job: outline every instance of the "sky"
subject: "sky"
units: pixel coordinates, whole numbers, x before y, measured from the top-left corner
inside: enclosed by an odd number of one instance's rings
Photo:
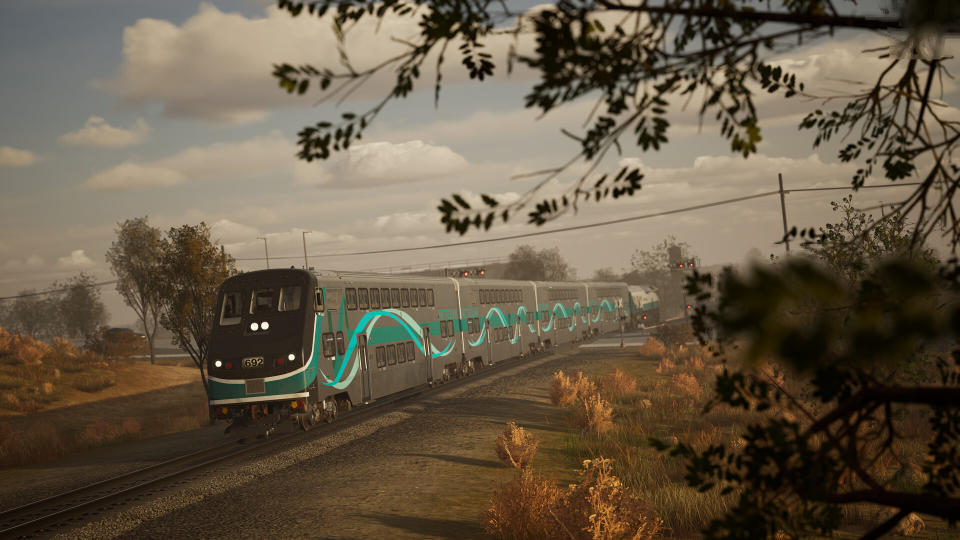
[[[274,63],[338,66],[337,45],[327,22],[307,17],[292,18],[267,1],[7,0],[0,4],[0,288],[1,297],[29,289],[40,290],[83,271],[102,282],[113,278],[104,257],[120,221],[143,216],[160,229],[205,221],[242,270],[264,269],[264,237],[274,266],[303,265],[303,238],[313,268],[393,272],[412,267],[475,265],[504,258],[521,242],[548,249],[556,246],[584,279],[600,267],[629,270],[631,254],[673,236],[689,244],[704,265],[739,263],[754,247],[765,255],[783,253],[780,200],[773,197],[629,223],[518,240],[380,255],[334,256],[339,253],[454,243],[462,237],[444,233],[436,208],[441,198],[457,191],[473,201],[486,192],[510,201],[531,188],[534,179],[511,180],[512,175],[558,166],[579,151],[578,145],[559,130],[580,130],[593,102],[579,101],[542,117],[522,104],[536,76],[523,68],[504,74],[503,61],[513,38],[501,37],[487,46],[498,65],[497,75],[483,82],[470,81],[456,59],[446,61],[439,105],[434,107],[431,71],[407,99],[389,104],[360,143],[324,162],[306,163],[295,159],[297,132],[305,125],[336,118],[345,111],[364,111],[389,90],[389,78],[376,76],[343,103],[325,101],[313,90],[300,97],[281,91],[270,74]],[[757,154],[746,160],[732,152],[708,118],[701,127],[694,111],[672,102],[670,142],[659,151],[644,152],[625,140],[622,155],[610,157],[603,166],[612,171],[624,163],[641,166],[644,187],[634,197],[588,206],[543,228],[566,227],[653,213],[774,190],[781,174],[786,188],[847,186],[857,166],[838,162],[835,145],[814,150],[811,133],[796,130],[804,113],[822,104],[800,99],[786,101],[765,95],[757,97],[764,137]],[[811,92],[820,95],[863,88],[885,64],[863,50],[890,42],[886,35],[839,30],[833,37],[810,42],[775,57],[776,62],[795,71]],[[415,22],[390,18],[379,26],[360,24],[347,35],[347,50],[355,67],[367,66],[401,49],[391,37],[414,38]],[[842,191],[787,194],[786,213],[790,226],[817,226],[833,220],[830,204]],[[907,188],[860,191],[853,200],[860,208],[900,200]],[[135,317],[109,285],[102,292],[114,325],[131,324]],[[469,233],[466,240],[513,235],[539,230],[519,218],[484,233]],[[943,112],[959,120],[960,93],[954,80],[944,82]],[[947,63],[953,74],[960,73],[960,41],[951,38],[943,44],[955,57]],[[546,193],[564,188],[584,166],[580,164],[546,188]],[[877,15],[878,4],[868,1],[846,9],[851,13]],[[517,50],[531,50],[531,39],[519,37]],[[542,9],[515,1],[511,6]]]

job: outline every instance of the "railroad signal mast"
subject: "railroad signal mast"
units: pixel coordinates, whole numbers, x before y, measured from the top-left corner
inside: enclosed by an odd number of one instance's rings
[[[694,302],[685,295],[683,289],[685,279],[689,273],[699,267],[699,260],[694,257],[684,258],[680,246],[672,245],[667,248],[668,256],[668,265],[670,272],[671,291],[664,291],[661,300],[664,304],[675,307],[680,311],[664,314],[668,317],[678,315],[684,317],[689,317],[694,309]]]
[[[485,268],[481,267],[474,268],[463,268],[453,271],[452,273],[453,276],[465,278],[472,278],[477,279],[484,278],[486,273]],[[446,273],[449,277],[451,275],[451,271],[448,270]]]

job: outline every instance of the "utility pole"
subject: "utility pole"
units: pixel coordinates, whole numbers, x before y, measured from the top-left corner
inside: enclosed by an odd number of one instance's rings
[[[311,231],[302,231],[303,246],[304,256],[304,269],[309,271],[309,266],[308,262],[306,244],[305,239],[305,235],[313,232]]]
[[[781,205],[783,225],[783,236],[786,252],[789,255],[790,249],[789,239],[787,237],[787,219],[785,209],[785,192],[783,187],[782,174],[778,173],[779,193]]]
[[[265,237],[257,237],[257,239],[259,239],[263,240],[264,244],[266,263],[266,268],[269,269],[269,257],[267,245],[267,238]]]

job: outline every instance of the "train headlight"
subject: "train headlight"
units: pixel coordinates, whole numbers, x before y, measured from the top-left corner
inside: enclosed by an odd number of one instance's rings
[[[250,324],[250,330],[252,331],[256,331],[260,328],[259,327],[258,323],[254,322]]]
[[[270,326],[269,322],[265,321],[261,323],[260,326],[262,330],[268,330]]]
[[[220,360],[216,360],[214,363],[214,365],[217,369],[218,368],[222,367],[222,363]]]
[[[287,359],[290,361],[294,361],[296,357],[295,354],[292,353],[288,355]]]

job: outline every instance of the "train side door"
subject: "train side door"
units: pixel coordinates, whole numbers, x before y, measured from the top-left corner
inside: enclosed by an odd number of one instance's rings
[[[430,331],[429,327],[425,326],[422,329],[425,362],[424,363],[426,372],[425,379],[428,383],[432,382],[432,357],[433,359],[432,347],[430,337]]]
[[[362,399],[363,403],[368,403],[371,399],[371,377],[368,365],[367,342],[367,337],[365,333],[361,333],[358,339],[358,345],[362,375],[361,373],[362,385]]]

